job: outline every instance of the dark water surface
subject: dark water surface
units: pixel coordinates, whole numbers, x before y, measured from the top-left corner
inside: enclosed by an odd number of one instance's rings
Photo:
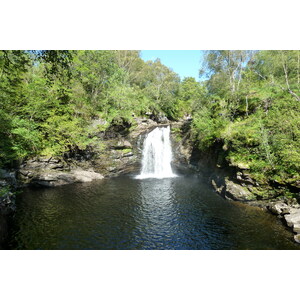
[[[228,201],[220,197],[195,176],[187,176],[165,179],[153,179],[137,180],[130,176],[123,176],[118,178],[108,179],[82,184],[76,184],[49,189],[26,189],[17,201],[17,211],[12,225],[11,239],[8,246],[12,249],[300,249],[299,245],[293,242],[293,234],[284,227],[276,217],[260,209],[247,206],[239,203]]]

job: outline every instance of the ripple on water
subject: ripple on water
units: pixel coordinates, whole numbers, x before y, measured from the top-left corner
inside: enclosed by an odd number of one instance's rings
[[[174,178],[137,180],[129,176],[123,176],[116,178],[81,184],[74,184],[53,189],[26,189],[17,202],[17,211],[12,226],[10,246],[15,249],[300,249],[299,245],[293,243],[293,234],[284,227],[277,218],[260,209],[225,200],[220,197],[199,181],[198,177],[184,176]]]

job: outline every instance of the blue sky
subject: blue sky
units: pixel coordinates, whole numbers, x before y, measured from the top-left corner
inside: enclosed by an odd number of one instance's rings
[[[194,77],[199,82],[199,77],[198,75],[201,64],[200,61],[202,57],[202,51],[198,50],[141,50],[141,58],[146,61],[149,60],[154,60],[159,58],[163,64],[167,66],[180,75],[181,79],[185,77]]]

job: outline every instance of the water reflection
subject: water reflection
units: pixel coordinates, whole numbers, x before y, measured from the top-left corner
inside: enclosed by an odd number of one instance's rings
[[[53,189],[27,189],[17,201],[17,211],[12,227],[11,238],[9,246],[14,249],[300,249],[299,245],[294,243],[292,233],[285,229],[277,218],[259,209],[228,201],[218,196],[196,177],[192,176],[183,176],[175,178],[137,180],[127,175],[122,177],[90,183],[69,185]]]
[[[144,248],[149,248],[166,249],[172,244],[175,233],[178,232],[178,212],[174,202],[175,197],[173,184],[175,179],[167,178],[163,180],[155,179],[148,179],[138,182],[138,192],[140,201],[139,204],[139,208],[136,212],[135,217],[137,224],[136,230],[134,231],[135,239],[142,243]]]

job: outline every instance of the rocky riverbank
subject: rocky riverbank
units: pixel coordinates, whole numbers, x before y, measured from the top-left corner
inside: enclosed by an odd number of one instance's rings
[[[126,123],[115,125],[103,131],[96,132],[95,136],[96,140],[95,146],[84,151],[78,151],[75,153],[70,153],[66,154],[62,157],[37,157],[24,161],[17,170],[17,176],[19,183],[23,186],[29,185],[51,187],[79,182],[86,182],[115,176],[133,171],[139,167],[143,135],[154,127],[160,124],[150,119],[140,119],[136,118],[136,123],[134,127]]]
[[[94,146],[84,151],[78,151],[75,153],[67,153],[61,157],[37,157],[26,160],[21,164],[16,171],[19,184],[22,186],[30,185],[52,187],[78,182],[85,182],[115,176],[126,173],[132,172],[139,169],[140,165],[142,150],[142,144],[145,134],[157,126],[165,126],[171,123],[163,117],[156,120],[148,118],[135,118],[133,124],[129,124],[124,121],[117,124],[112,124],[108,129],[96,131],[94,137],[96,141]],[[102,125],[101,121],[93,122],[96,124]]]
[[[300,243],[300,186],[281,186],[274,183],[259,183],[252,177],[249,167],[243,164],[231,165],[224,159],[222,144],[218,145],[206,152],[201,152],[193,142],[190,129],[190,121],[174,124],[172,132],[173,147],[176,163],[184,165],[197,172],[204,180],[208,182],[217,193],[228,200],[239,201],[252,206],[257,206],[270,212],[278,216],[295,234],[294,238],[297,243]],[[284,191],[286,190],[291,191],[291,197],[286,197]]]
[[[300,206],[299,204],[289,205],[283,202],[277,202],[273,203],[270,203],[267,207],[271,212],[281,218],[286,225],[292,229],[295,235],[294,236],[294,240],[298,243],[300,243]]]
[[[111,177],[130,172],[138,169],[140,164],[142,142],[144,134],[155,127],[165,123],[166,119],[158,120],[153,120],[149,118],[136,118],[134,124],[129,124],[125,122],[114,124],[104,130],[99,126],[99,130],[94,131],[95,145],[83,151],[78,150],[74,152],[66,153],[62,156],[39,156],[25,160],[12,170],[8,170],[0,169],[0,250],[7,236],[7,221],[13,213],[15,209],[15,192],[27,186],[53,187],[80,182],[88,182],[94,180],[100,180],[106,177]],[[91,126],[96,126],[103,124],[103,120],[95,120]]]

